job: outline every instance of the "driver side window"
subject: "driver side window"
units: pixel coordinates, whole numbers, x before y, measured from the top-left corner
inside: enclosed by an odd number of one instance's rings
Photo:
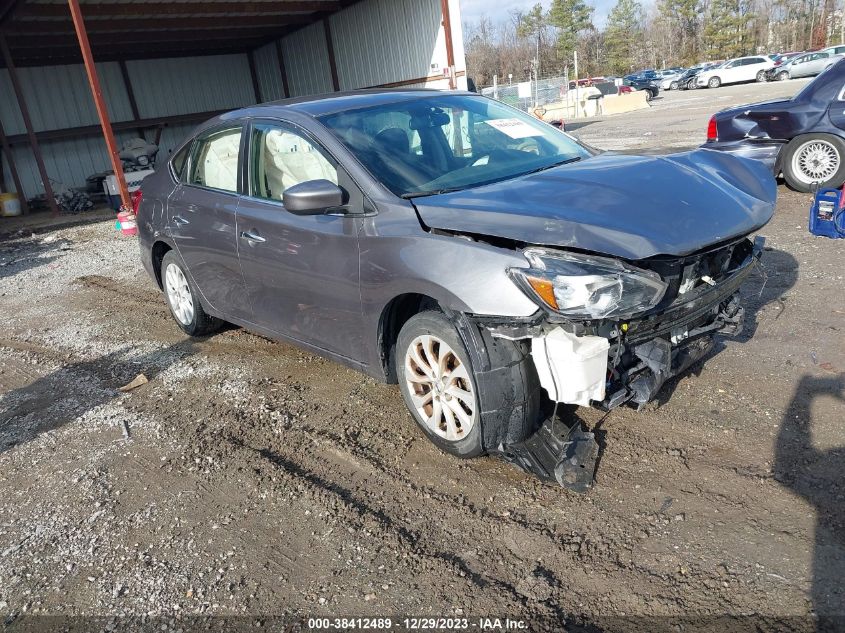
[[[285,126],[270,124],[254,124],[251,141],[250,179],[252,196],[281,202],[284,191],[295,185],[312,180],[327,180],[338,185],[338,173],[333,163],[322,150],[311,142],[301,133]]]

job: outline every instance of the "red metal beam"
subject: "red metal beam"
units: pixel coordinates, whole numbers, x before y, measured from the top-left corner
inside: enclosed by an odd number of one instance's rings
[[[457,88],[455,73],[455,57],[450,13],[449,0],[441,0],[442,22],[444,30],[447,55],[447,63],[449,70],[449,84],[451,89]]]
[[[178,30],[234,29],[259,28],[269,29],[313,23],[313,16],[307,14],[278,16],[260,15],[204,17],[177,17],[97,19],[86,18],[86,25],[89,35],[102,32],[138,31],[149,30],[161,31],[169,29]],[[48,20],[29,20],[15,19],[9,28],[16,33],[25,34],[75,34],[71,21]]]
[[[140,31],[97,33],[89,35],[89,43],[96,48],[116,45],[143,44],[150,46],[168,42],[185,43],[190,42],[231,43],[234,38],[242,46],[252,42],[257,42],[271,34],[279,33],[277,29],[251,29],[234,35],[230,32],[217,30],[203,31]],[[48,47],[57,49],[61,48],[78,47],[78,41],[73,33],[49,36],[49,44],[39,38],[28,35],[7,35],[10,46],[16,50]]]
[[[34,130],[18,75],[7,43],[4,35],[0,32],[0,47],[10,76],[27,133],[28,139],[33,152],[45,192],[46,200],[53,214],[57,215],[59,211],[39,146]]]
[[[94,52],[99,62],[126,60],[157,59],[179,57],[201,57],[245,53],[248,49],[240,41],[223,43],[211,48],[208,42],[170,43],[159,44],[153,48],[147,48],[134,45],[127,47],[110,46],[99,49],[95,47]],[[74,48],[50,49],[25,49],[17,51],[16,67],[55,65],[77,65],[83,62],[78,46]]]
[[[128,121],[112,122],[112,130],[121,131],[135,129],[145,129],[205,121],[228,111],[229,110],[217,110],[211,111],[168,116]],[[39,141],[46,142],[65,139],[100,135],[102,131],[101,125],[90,125],[35,132]],[[26,143],[28,139],[26,134],[12,135],[7,137],[8,143],[12,146]]]
[[[12,152],[8,137],[6,135],[0,120],[0,144],[6,156],[12,178],[16,188],[16,192],[20,200],[23,212],[27,214],[29,210],[27,201]],[[0,172],[2,172],[2,165],[0,165]]]
[[[151,17],[172,15],[193,16],[201,16],[227,14],[239,15],[332,12],[339,10],[344,6],[341,2],[329,0],[313,1],[278,0],[267,2],[258,2],[252,1],[240,2],[231,0],[222,2],[161,2],[139,3],[107,2],[86,4],[86,13],[88,17],[141,16]],[[17,14],[21,16],[52,17],[67,17],[60,4],[26,3]]]
[[[103,97],[99,79],[87,35],[83,18],[78,0],[68,0],[71,13],[76,31],[96,109],[99,117],[110,158],[117,182],[122,205],[125,210],[131,210],[131,202],[116,142],[109,118],[107,106]]]
[[[328,54],[330,68],[334,92],[340,91],[340,87],[338,74],[331,30],[328,18],[324,18],[323,21],[325,37]]]

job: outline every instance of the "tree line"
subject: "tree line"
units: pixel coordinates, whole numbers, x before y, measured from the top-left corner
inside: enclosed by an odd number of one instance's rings
[[[845,41],[842,0],[658,0],[647,6],[635,0],[618,0],[610,12],[603,28],[596,28],[594,7],[586,0],[552,0],[549,5],[537,4],[530,10],[512,13],[509,19],[495,22],[486,17],[464,24],[468,73],[479,87],[492,85],[495,74],[501,83],[507,83],[510,74],[514,82],[529,80],[536,72],[539,77],[561,76],[567,69],[570,77],[574,77],[573,56],[578,53],[580,76],[621,75],[644,68],[685,67],[703,61],[725,59],[750,54],[809,50]]]

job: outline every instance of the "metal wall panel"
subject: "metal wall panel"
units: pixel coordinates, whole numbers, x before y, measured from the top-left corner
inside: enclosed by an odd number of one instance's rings
[[[440,73],[446,64],[445,41],[442,37],[440,0],[371,0],[350,7],[330,18],[332,35],[341,89],[347,90],[423,78]]]
[[[98,118],[83,65],[63,65],[42,67],[26,67],[17,69],[25,99],[35,130],[41,131],[97,124]],[[128,120],[132,118],[131,109],[118,64],[113,62],[96,64],[104,95],[108,105],[110,117],[114,120]],[[0,73],[0,113],[6,133],[10,135],[26,132],[8,72],[4,68]]]
[[[333,92],[333,87],[328,52],[326,45],[324,26],[320,21],[293,33],[282,39],[282,45],[288,76],[291,96],[298,96]]]
[[[285,98],[281,73],[277,52],[276,44],[274,42],[257,49],[254,53],[254,57],[262,102],[266,102],[273,101]]]
[[[127,61],[127,65],[140,116],[146,118],[242,107],[254,103],[254,93],[246,54]]]

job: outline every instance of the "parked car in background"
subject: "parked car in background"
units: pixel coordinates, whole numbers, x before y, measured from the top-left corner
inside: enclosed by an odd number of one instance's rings
[[[845,81],[845,59],[839,57],[835,64],[819,75],[791,99],[739,106],[714,114],[709,123],[705,148],[729,153],[762,161],[776,175],[782,174],[787,183],[798,191],[807,192],[816,187],[841,187],[845,181]]]
[[[689,68],[681,74],[677,81],[678,84],[677,89],[682,90],[691,90],[697,88],[696,79],[699,73],[706,69],[715,67],[718,64],[702,64]]]
[[[703,71],[696,78],[697,87],[717,88],[721,85],[753,81],[761,82],[766,80],[766,71],[774,67],[775,62],[762,55],[760,56],[751,56],[732,59],[725,62],[718,67]]]
[[[625,85],[630,87],[634,90],[644,90],[647,94],[647,99],[650,100],[658,96],[659,92],[659,86],[660,80],[655,78],[651,78],[635,75],[630,75],[625,77],[623,81]]]
[[[791,60],[799,56],[806,54],[806,52],[789,52],[787,53],[778,54],[774,67],[766,71],[766,77],[767,81],[772,81],[777,80],[777,76],[779,69],[789,62]]]
[[[679,88],[681,79],[685,72],[683,69],[679,71],[669,71],[668,74],[665,74],[659,88],[665,91],[670,90],[676,90]]]
[[[227,321],[325,356],[387,382],[397,383],[410,413],[424,435],[445,451],[466,458],[510,448],[536,433],[554,402],[613,407],[652,400],[664,382],[710,352],[716,332],[737,333],[743,315],[738,289],[758,263],[763,241],[750,238],[772,218],[777,186],[762,165],[702,150],[657,157],[603,154],[524,113],[487,98],[460,92],[369,90],[287,100],[226,113],[201,125],[143,185],[137,212],[142,262],[164,295],[176,324],[190,336],[208,335]],[[553,465],[565,457],[551,454]]]
[[[843,55],[838,55],[825,51],[813,52],[793,57],[782,64],[767,71],[767,77],[771,77],[780,81],[797,78],[810,77],[817,75],[836,62]]]

